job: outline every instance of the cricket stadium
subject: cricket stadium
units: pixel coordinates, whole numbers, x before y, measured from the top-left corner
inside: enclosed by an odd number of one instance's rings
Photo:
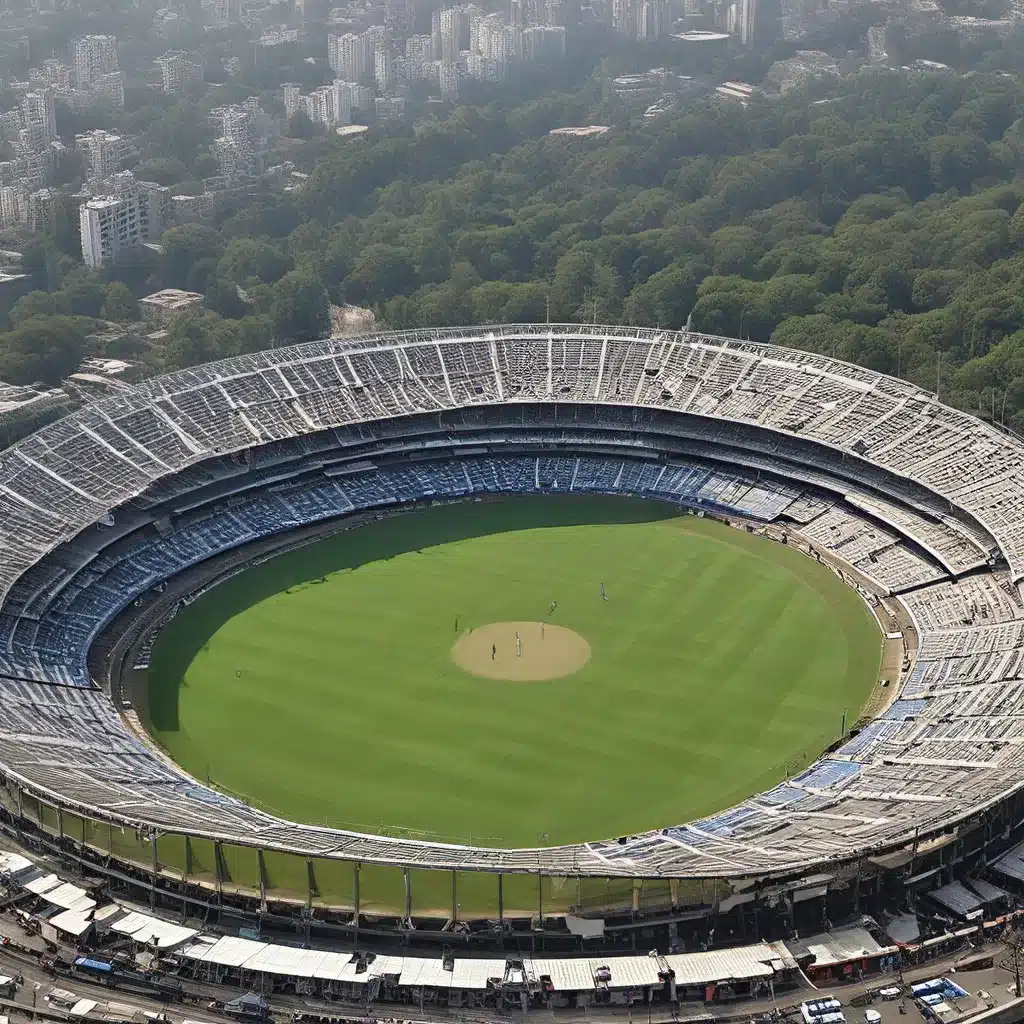
[[[141,895],[155,910],[269,921],[444,942],[573,941],[597,921],[620,941],[657,945],[656,929],[727,926],[739,941],[873,909],[892,892],[952,884],[1019,842],[1024,749],[1024,443],[907,383],[827,357],[683,331],[545,324],[377,334],[277,349],[157,377],[76,411],[0,453],[0,793],[4,829]]]

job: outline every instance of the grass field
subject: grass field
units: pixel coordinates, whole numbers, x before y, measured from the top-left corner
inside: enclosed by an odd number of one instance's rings
[[[353,530],[260,565],[211,591],[173,620],[156,644],[150,676],[149,713],[154,737],[190,772],[292,819],[367,830],[385,826],[486,845],[533,845],[597,839],[675,823],[723,808],[805,764],[839,734],[844,707],[851,723],[878,681],[879,629],[855,593],[824,568],[790,549],[652,502],[550,496],[431,508]],[[451,660],[458,632],[502,621],[551,622],[572,629],[590,645],[590,658],[576,673],[544,682],[508,682],[471,675]]]

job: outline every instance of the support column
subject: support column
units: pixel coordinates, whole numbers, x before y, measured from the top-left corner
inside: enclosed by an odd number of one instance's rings
[[[497,876],[498,902],[498,918],[500,922],[504,921],[503,883],[503,876],[500,872]]]
[[[113,856],[113,826],[112,822],[108,822],[108,844],[107,851],[109,855]],[[85,821],[83,817],[83,842],[84,844],[85,826]]]
[[[358,930],[358,925],[360,914],[360,866],[359,862],[354,862],[354,885],[353,889],[355,921]]]
[[[214,841],[215,867],[218,897],[222,896],[223,890],[223,883],[227,878],[228,874],[224,858],[222,845],[220,841]]]
[[[538,899],[538,923],[542,928],[544,919],[543,914],[543,875],[537,875]]]
[[[457,872],[453,870],[452,875],[451,906],[451,918],[454,922],[458,920],[457,891]]]
[[[261,904],[265,904],[268,886],[268,879],[263,848],[258,848],[257,853],[259,877]]]
[[[189,836],[185,834],[184,839],[184,859],[185,857],[184,870],[186,880],[193,875],[193,854],[191,840]]]
[[[412,902],[411,879],[409,870],[407,867],[403,869],[405,897],[405,920],[411,920],[412,914]]]
[[[314,868],[312,858],[307,857],[306,861],[307,865],[307,909],[311,910],[317,890]]]
[[[64,837],[63,812],[61,806],[56,806],[58,841],[62,841]]]
[[[156,899],[156,889],[159,871],[158,842],[158,838],[155,832],[151,839],[152,861],[152,886],[150,890],[150,903],[151,909],[155,909]]]
[[[85,857],[87,832],[87,823],[86,819],[83,815],[80,819],[81,823],[81,836],[79,853],[80,857],[78,862],[79,866],[79,874],[84,876],[85,872],[84,857]]]

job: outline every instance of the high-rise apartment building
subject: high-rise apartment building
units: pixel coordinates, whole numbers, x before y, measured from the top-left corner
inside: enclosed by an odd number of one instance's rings
[[[75,136],[76,147],[84,154],[88,179],[92,181],[104,179],[121,170],[125,157],[126,146],[123,137],[98,129]]]
[[[138,203],[130,199],[107,196],[91,199],[80,205],[80,228],[83,259],[88,267],[100,267],[114,262],[122,251],[142,244],[142,234],[140,229]]]
[[[365,111],[373,108],[373,91],[368,87],[356,82],[335,81],[332,85],[335,123],[339,125],[351,124],[353,111]]]
[[[25,129],[28,133],[28,138],[33,148],[41,148],[57,138],[56,121],[53,90],[50,86],[25,93],[22,102],[22,111]]]
[[[54,188],[43,188],[29,193],[26,202],[26,226],[30,232],[41,234],[54,232],[57,222],[57,217],[63,201],[60,191]]]
[[[466,67],[469,77],[480,81],[497,82],[501,81],[505,76],[507,64],[478,54],[471,54],[466,57]]]
[[[534,26],[524,30],[522,34],[522,55],[524,60],[551,60],[566,55],[566,31],[565,27],[541,26]]]
[[[160,68],[162,76],[162,88],[165,93],[175,93],[191,84],[202,80],[203,74],[202,66],[190,60],[183,51],[170,51],[154,61]]]
[[[17,186],[1,186],[0,191],[0,227],[6,229],[23,227],[27,219],[27,196],[23,189]]]
[[[431,35],[412,35],[406,41],[406,56],[409,61],[416,63],[425,63],[433,59],[433,41]]]
[[[282,98],[286,117],[290,118],[300,109],[302,95],[300,86],[294,83],[286,83],[283,87],[283,94]]]
[[[644,0],[639,6],[637,16],[637,40],[653,40],[659,38],[662,33],[662,5],[660,0]]]
[[[383,45],[374,52],[374,77],[376,86],[379,92],[386,94],[393,90],[395,82],[392,55]]]
[[[331,35],[328,39],[328,56],[329,62],[338,79],[346,81],[362,81],[371,77],[374,73],[374,56],[378,34],[370,31],[359,34],[347,33],[340,36]]]
[[[48,58],[37,67],[30,70],[30,80],[34,87],[37,88],[49,85],[58,91],[67,92],[72,88],[72,68],[55,58]]]
[[[616,32],[627,37],[643,41],[658,38],[667,31],[671,20],[666,9],[666,0],[612,0],[611,6],[613,27]]]
[[[384,13],[384,26],[389,36],[396,39],[404,38],[413,32],[415,25],[415,13],[414,0],[385,0]]]
[[[334,117],[334,96],[330,86],[323,86],[302,97],[303,108],[312,122],[326,126],[332,124]]]
[[[436,58],[446,62],[456,61],[460,52],[468,48],[470,39],[471,11],[468,7],[461,6],[436,10],[432,17],[432,26],[433,48]]]
[[[323,86],[306,95],[290,93],[288,107],[293,103],[296,110],[303,110],[313,122],[328,127],[351,124],[353,110],[372,110],[374,104],[373,89],[358,82],[337,79],[329,85]]]
[[[99,78],[107,74],[119,71],[116,37],[107,35],[87,35],[77,42],[74,49],[73,68],[75,83],[78,88],[83,89],[91,88]]]
[[[739,10],[737,33],[741,44],[748,45],[754,41],[755,31],[755,23],[757,11],[757,0],[739,0],[738,6]]]
[[[79,212],[82,250],[84,262],[92,268],[113,263],[121,253],[146,243],[156,241],[165,224],[170,202],[170,190],[152,183],[136,181],[131,172],[122,172],[109,179],[110,194],[92,198],[81,204]]]
[[[211,111],[211,119],[218,125],[219,134],[212,144],[212,149],[219,162],[221,175],[230,180],[259,175],[263,169],[262,157],[269,145],[270,137],[275,131],[273,119],[262,109],[258,97],[250,96],[243,103],[219,107]],[[299,107],[298,86],[289,86],[287,90],[286,111],[290,111],[289,116]]]
[[[374,102],[375,116],[378,121],[401,120],[405,114],[405,99],[401,97],[375,97]]]
[[[451,61],[437,61],[438,85],[442,100],[453,100],[457,99],[459,92],[460,79],[458,63]]]
[[[97,100],[120,107],[124,107],[124,84],[123,75],[119,70],[99,76],[92,87],[91,93]]]
[[[473,53],[505,66],[512,60],[520,55],[522,30],[514,24],[505,24],[501,16],[496,13],[485,17],[474,18],[471,29],[471,40],[470,49]]]
[[[15,186],[28,190],[41,188],[52,181],[55,168],[55,153],[53,147],[49,146],[36,151],[26,150],[20,141],[15,146],[16,155],[14,159],[0,161],[0,186],[8,185]]]
[[[22,119],[21,112],[17,110],[11,110],[0,113],[0,140],[7,141],[12,141],[17,138],[22,127]]]

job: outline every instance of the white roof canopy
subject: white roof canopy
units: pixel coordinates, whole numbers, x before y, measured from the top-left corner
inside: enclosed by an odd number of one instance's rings
[[[110,925],[112,931],[131,936],[134,941],[145,944],[154,944],[160,949],[173,949],[196,936],[197,930],[177,925],[137,912],[133,912]]]

